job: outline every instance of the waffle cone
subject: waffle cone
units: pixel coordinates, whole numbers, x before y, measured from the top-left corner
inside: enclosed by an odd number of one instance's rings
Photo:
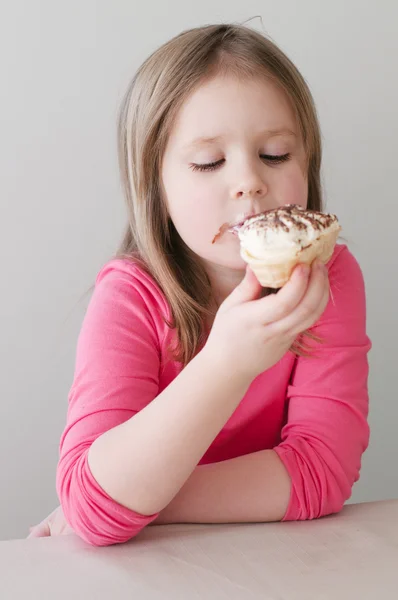
[[[280,288],[288,281],[295,266],[302,263],[310,265],[317,258],[325,264],[331,259],[340,229],[339,227],[324,233],[316,240],[307,247],[298,251],[294,250],[290,257],[286,254],[282,262],[273,262],[271,257],[269,262],[263,259],[259,260],[251,256],[242,248],[241,253],[242,258],[247,262],[262,286],[272,288]]]

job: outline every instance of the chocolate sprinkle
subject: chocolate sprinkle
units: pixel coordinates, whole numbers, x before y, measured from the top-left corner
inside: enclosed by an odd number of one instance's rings
[[[214,238],[212,244],[226,232],[236,233],[241,230],[262,229],[270,228],[275,229],[279,228],[287,232],[293,227],[299,230],[306,231],[309,226],[319,231],[327,228],[337,221],[337,217],[333,214],[323,213],[318,211],[305,209],[297,205],[292,204],[265,211],[235,224],[224,223]]]

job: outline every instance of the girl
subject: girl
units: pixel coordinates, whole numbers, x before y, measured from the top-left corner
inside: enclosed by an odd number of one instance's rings
[[[119,156],[130,221],[118,256],[102,268],[79,337],[74,381],[70,392],[67,422],[61,441],[56,485],[62,506],[31,533],[39,536],[71,528],[92,545],[105,545],[127,541],[151,523],[220,523],[312,519],[340,511],[359,475],[362,454],[368,445],[367,354],[371,346],[366,331],[364,283],[361,270],[347,247],[339,244],[327,266],[297,267],[288,283],[277,294],[267,295],[239,256],[239,241],[229,233],[212,245],[213,238],[223,223],[291,203],[318,210],[322,208],[320,183],[321,143],[315,108],[306,83],[289,59],[271,42],[245,26],[216,25],[186,31],[161,47],[139,69],[124,100],[119,123]],[[290,351],[300,334],[309,329],[309,353]]]

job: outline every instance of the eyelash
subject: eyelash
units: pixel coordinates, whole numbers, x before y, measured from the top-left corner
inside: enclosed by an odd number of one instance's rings
[[[221,159],[221,160],[214,162],[206,164],[197,164],[191,163],[190,168],[194,171],[204,172],[212,171],[216,170],[223,163],[225,159]],[[272,164],[280,164],[286,162],[290,157],[290,153],[282,155],[260,155],[260,158]]]

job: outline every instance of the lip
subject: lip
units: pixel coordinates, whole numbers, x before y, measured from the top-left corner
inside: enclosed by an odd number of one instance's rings
[[[221,226],[219,230],[213,238],[212,243],[213,244],[219,239],[227,232],[232,233],[236,235],[238,228],[248,219],[258,215],[259,213],[248,212],[246,213],[239,213],[239,219],[234,222],[226,222]]]
[[[234,227],[242,223],[248,219],[253,217],[257,216],[258,213],[249,212],[247,213],[240,213],[235,221],[231,222],[229,226]]]
[[[241,213],[236,221],[230,223],[230,227],[233,228],[243,224],[245,221],[249,219],[257,216],[263,213],[259,212],[251,212],[249,213]]]

